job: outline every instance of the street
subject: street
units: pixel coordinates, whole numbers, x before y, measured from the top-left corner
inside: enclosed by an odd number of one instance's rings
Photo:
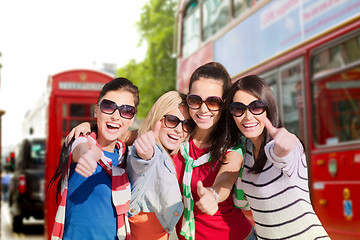
[[[40,220],[32,219],[34,218],[26,219],[24,221],[24,227],[22,231],[17,233],[12,231],[11,222],[9,212],[8,203],[3,201],[1,203],[1,232],[0,239],[9,240],[23,239],[40,240],[44,240],[43,232],[44,232],[43,226],[44,222],[44,221]]]

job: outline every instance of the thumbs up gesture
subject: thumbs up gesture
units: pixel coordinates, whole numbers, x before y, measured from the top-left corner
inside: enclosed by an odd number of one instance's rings
[[[161,123],[159,120],[155,125],[153,130],[147,132],[143,134],[139,135],[134,145],[136,150],[139,157],[145,160],[149,160],[153,157],[154,153],[154,147],[156,143],[156,139],[158,138],[160,129],[161,129]]]
[[[90,137],[88,137],[88,142],[82,144],[86,144],[87,150],[83,151],[82,152],[75,169],[76,172],[85,177],[89,177],[90,176],[95,172],[97,165],[97,161],[101,158],[102,154],[102,150],[98,147],[96,146],[96,142]]]
[[[214,195],[212,191],[204,187],[202,182],[198,180],[197,185],[197,192],[200,198],[199,201],[196,202],[197,207],[203,212],[209,215],[213,215],[217,212],[218,208],[218,204],[217,200]]]
[[[284,127],[280,128],[278,128],[274,127],[268,118],[264,119],[265,126],[267,130],[270,135],[274,140],[274,153],[279,157],[283,157],[285,156],[293,150],[299,143],[299,139],[293,134],[287,131]]]

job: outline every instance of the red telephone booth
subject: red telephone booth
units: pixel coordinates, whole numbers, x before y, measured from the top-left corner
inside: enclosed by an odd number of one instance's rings
[[[49,97],[47,108],[46,130],[47,134],[45,173],[45,184],[48,185],[57,167],[62,145],[66,136],[72,128],[84,121],[91,122],[94,120],[93,115],[93,110],[101,89],[103,85],[113,79],[113,77],[101,72],[90,70],[74,70],[66,71],[50,76],[47,85]],[[45,239],[50,239],[57,208],[56,201],[56,183],[49,188],[45,198],[44,213],[45,226],[44,231]]]

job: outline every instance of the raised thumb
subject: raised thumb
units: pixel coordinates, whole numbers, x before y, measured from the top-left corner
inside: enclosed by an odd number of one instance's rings
[[[203,183],[200,181],[198,181],[197,184],[197,192],[200,198],[205,194],[205,188],[203,187]]]

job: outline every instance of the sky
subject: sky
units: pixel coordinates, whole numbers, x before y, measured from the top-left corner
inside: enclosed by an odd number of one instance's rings
[[[148,0],[138,0],[134,1],[120,0],[64,0],[60,1],[50,0],[0,0],[0,51],[2,55],[0,59],[2,66],[0,70],[1,77],[0,94],[0,109],[5,111],[2,120],[2,140],[3,150],[18,143],[21,139],[21,125],[27,111],[32,108],[45,90],[48,76],[65,70],[81,68],[100,70],[104,63],[112,63],[119,67],[126,65],[130,59],[143,60],[147,46],[139,46],[140,37],[134,25],[140,18],[141,9]]]

